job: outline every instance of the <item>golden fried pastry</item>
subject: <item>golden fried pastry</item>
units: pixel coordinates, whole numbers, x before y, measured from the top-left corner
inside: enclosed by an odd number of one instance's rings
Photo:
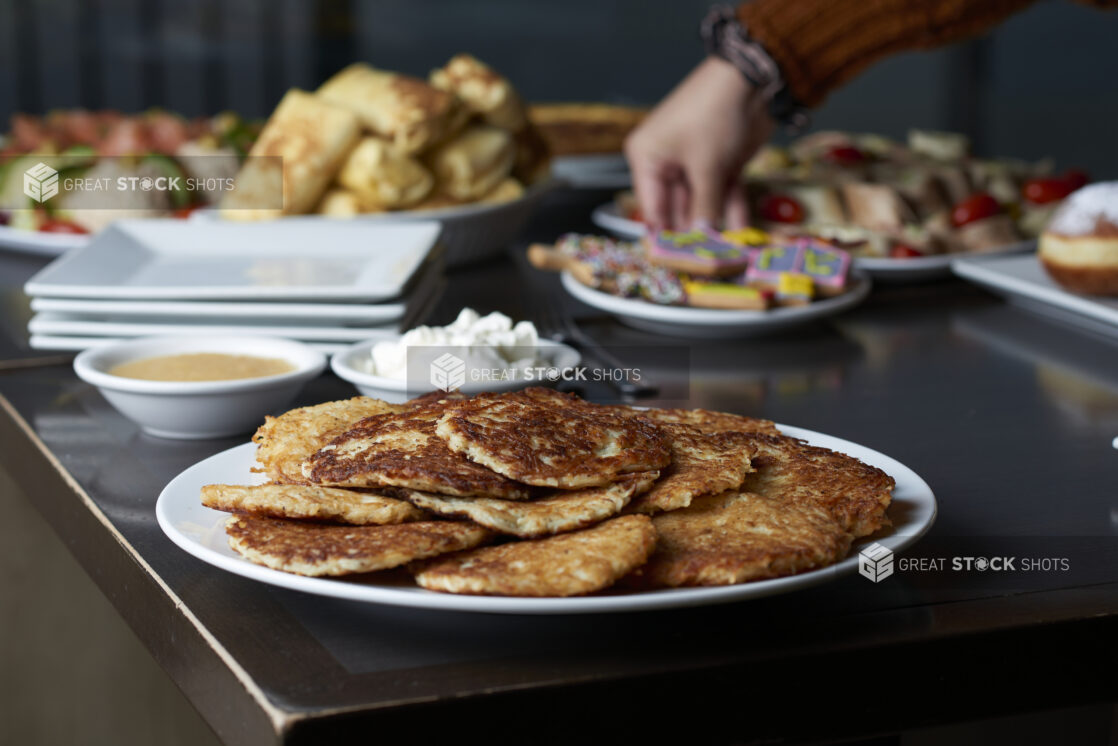
[[[1042,264],[1053,279],[1068,289],[1077,292],[1118,297],[1118,182],[1103,182],[1079,189],[1057,210],[1052,220],[1039,239],[1039,254]]]
[[[437,179],[439,191],[457,200],[474,200],[491,191],[510,174],[515,161],[515,151],[511,135],[503,130],[486,124],[474,124],[435,148],[426,158]]]
[[[256,471],[263,471],[272,482],[282,484],[309,484],[302,472],[302,462],[335,437],[366,417],[389,412],[402,411],[406,407],[363,396],[293,409],[277,417],[267,416],[251,440],[258,445],[256,459],[263,468]]]
[[[463,594],[522,596],[569,596],[590,593],[607,587],[646,561],[656,543],[656,532],[648,516],[621,516],[583,530],[542,539],[515,542],[460,553],[421,564],[415,571],[416,582],[426,589]]]
[[[529,120],[538,127],[552,154],[560,156],[565,155],[620,153],[626,136],[647,116],[647,109],[599,103],[550,103],[546,104],[532,104],[529,108]]]
[[[510,177],[501,182],[489,192],[476,201],[476,204],[500,204],[516,200],[522,197],[524,193],[524,186],[514,178]]]
[[[618,514],[634,496],[648,490],[659,476],[657,471],[624,475],[612,484],[575,490],[557,490],[543,497],[529,501],[513,501],[490,498],[458,498],[411,491],[406,495],[416,506],[437,514],[467,517],[479,524],[500,532],[526,538],[562,533],[587,527]]]
[[[464,102],[467,108],[488,123],[514,133],[520,131],[527,123],[527,115],[520,97],[508,80],[469,54],[456,54],[444,67],[431,72],[430,81],[435,88],[453,93]]]
[[[624,473],[657,470],[668,465],[670,458],[667,441],[663,432],[648,420],[607,407],[591,404],[573,396],[565,397],[564,406],[558,408],[546,399],[552,394],[535,394],[531,390],[500,395],[480,395],[469,400],[449,404],[435,431],[452,451],[507,477],[531,485],[561,488],[577,488],[608,484]]]
[[[316,484],[346,487],[397,487],[458,496],[486,496],[507,499],[526,499],[531,496],[527,487],[451,451],[435,433],[436,423],[446,410],[458,402],[439,401],[403,412],[366,418],[309,457],[303,467],[303,475]]]
[[[453,94],[437,89],[418,79],[396,73],[375,69],[363,63],[357,63],[343,69],[323,84],[316,92],[321,99],[353,111],[368,129],[390,141],[403,153],[412,154],[421,151],[447,136],[464,123],[466,112]]]
[[[263,128],[236,180],[236,189],[229,192],[221,205],[222,218],[236,220],[255,220],[309,212],[319,201],[334,175],[359,138],[360,126],[357,117],[347,108],[336,106],[304,91],[292,88],[284,97]],[[282,195],[282,208],[260,207],[275,203],[275,195]]]
[[[204,506],[228,512],[245,513],[268,517],[336,522],[355,525],[383,525],[422,520],[429,515],[405,501],[373,493],[303,485],[262,485],[244,486],[219,484],[203,486],[200,499]]]
[[[514,145],[516,153],[513,171],[513,176],[524,184],[531,185],[543,180],[550,175],[550,160],[551,154],[547,143],[539,130],[535,125],[529,123],[514,135]]]
[[[417,522],[383,526],[362,526],[332,525],[240,515],[229,517],[226,526],[230,547],[250,561],[275,569],[307,576],[337,576],[392,568],[416,560],[476,547],[491,540],[494,535],[488,529],[466,522]]]
[[[360,141],[343,164],[337,176],[338,182],[358,195],[361,204],[385,209],[397,209],[411,206],[423,200],[433,188],[434,177],[419,161],[400,151],[387,141],[376,137],[366,137]]]
[[[315,211],[316,213],[327,217],[346,218],[353,217],[363,212],[361,201],[357,193],[352,190],[334,187],[330,189],[324,194]]]

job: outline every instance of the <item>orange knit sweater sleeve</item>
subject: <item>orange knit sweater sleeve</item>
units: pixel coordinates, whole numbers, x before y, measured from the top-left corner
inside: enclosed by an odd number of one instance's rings
[[[789,89],[798,102],[806,106],[816,106],[830,92],[880,58],[906,50],[925,49],[980,35],[1012,14],[1030,5],[1035,0],[755,0],[739,6],[738,17],[752,38],[760,42],[780,66]],[[1111,6],[1116,0],[1088,0],[1091,5]]]

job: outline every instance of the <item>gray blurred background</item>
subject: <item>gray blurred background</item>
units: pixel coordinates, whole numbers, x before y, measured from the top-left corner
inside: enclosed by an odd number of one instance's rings
[[[193,116],[229,108],[264,117],[289,86],[313,87],[335,70],[355,59],[421,76],[458,51],[470,51],[509,76],[530,101],[592,100],[653,105],[703,55],[696,31],[709,0],[367,0],[0,0],[0,119],[17,111],[40,112],[57,107],[108,107],[131,112],[157,105]],[[831,98],[815,116],[815,126],[877,132],[901,137],[910,126],[968,131],[981,154],[1056,158],[1059,166],[1083,166],[1096,178],[1118,176],[1118,12],[1106,13],[1065,0],[1036,3],[984,39],[933,52],[905,54],[880,63]]]

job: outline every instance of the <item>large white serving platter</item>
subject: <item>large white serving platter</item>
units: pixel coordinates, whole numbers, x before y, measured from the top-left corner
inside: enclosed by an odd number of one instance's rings
[[[441,230],[438,223],[373,224],[368,222],[293,218],[267,223],[239,223],[211,220],[176,221],[155,219],[116,222],[87,245],[70,251],[35,275],[24,288],[29,295],[76,298],[172,300],[292,300],[378,301],[397,297],[434,246]]]
[[[171,481],[160,494],[156,506],[157,521],[169,538],[185,551],[214,566],[245,577],[284,588],[323,596],[378,604],[453,611],[517,614],[567,614],[629,612],[720,604],[785,593],[831,581],[857,571],[859,547],[874,541],[897,553],[915,543],[933,525],[937,508],[931,487],[912,470],[888,456],[852,442],[808,430],[781,425],[785,434],[856,457],[887,472],[897,481],[890,513],[894,526],[854,545],[849,556],[834,566],[793,576],[724,587],[674,589],[568,598],[519,598],[445,594],[398,584],[379,584],[367,577],[358,582],[293,575],[261,566],[243,559],[229,548],[223,526],[229,515],[200,505],[200,487],[213,483],[242,484],[260,483],[264,476],[253,472],[255,444],[239,445],[191,466]]]
[[[877,280],[888,282],[914,282],[950,277],[952,262],[959,254],[941,254],[921,257],[901,258],[879,257],[853,257],[853,266]],[[598,206],[592,213],[592,220],[598,226],[624,239],[636,240],[644,236],[646,228],[642,222],[623,217],[615,201]],[[1011,244],[985,252],[983,256],[1019,254],[1036,250],[1036,242],[1031,240]]]
[[[990,289],[1011,301],[1025,306],[1031,309],[1089,329],[1113,335],[1118,334],[1118,298],[1110,298],[1073,293],[1064,289],[1050,278],[1035,255],[1020,255],[1016,256],[957,258],[952,265],[953,271],[958,275]]]
[[[951,276],[953,262],[961,258],[961,254],[940,254],[921,257],[914,257],[901,259],[884,257],[857,257],[852,261],[855,267],[870,274],[874,279],[886,282],[914,282],[942,278]],[[986,251],[979,255],[970,255],[986,257],[1014,255],[1034,252],[1036,248],[1035,239],[1015,243]]]
[[[632,327],[665,335],[706,339],[733,339],[768,333],[775,330],[806,323],[837,314],[858,304],[870,293],[871,282],[867,276],[854,272],[851,276],[851,286],[840,296],[815,301],[804,306],[790,306],[773,308],[768,310],[724,310],[662,305],[638,299],[618,297],[589,287],[579,282],[569,272],[564,272],[561,278],[563,286],[578,300],[615,316],[622,322]]]
[[[0,248],[18,252],[42,256],[59,256],[69,250],[87,245],[92,237],[88,234],[78,234],[56,233],[27,230],[4,225],[0,225]]]

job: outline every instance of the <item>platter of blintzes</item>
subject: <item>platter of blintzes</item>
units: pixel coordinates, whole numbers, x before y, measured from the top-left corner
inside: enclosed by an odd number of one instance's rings
[[[443,224],[448,263],[455,264],[479,258],[508,242],[529,216],[531,207],[550,184],[549,151],[516,90],[506,78],[470,54],[458,54],[424,79],[356,63],[341,70],[314,91],[290,89],[265,124],[249,155],[262,157],[249,159],[237,177],[237,190],[221,203],[220,215],[223,219],[245,221],[301,215],[394,222],[435,218]],[[261,209],[281,181],[284,198],[282,208]]]
[[[250,442],[218,454],[187,469],[164,488],[155,509],[161,527],[178,546],[215,567],[273,585],[325,596],[400,606],[498,613],[584,613],[630,611],[728,602],[789,591],[834,579],[857,568],[851,552],[870,540],[896,552],[920,538],[935,518],[935,500],[926,483],[899,462],[855,443],[746,416],[696,409],[644,409],[594,404],[547,388],[469,397],[439,392],[398,405],[364,397],[299,408],[266,420]]]

